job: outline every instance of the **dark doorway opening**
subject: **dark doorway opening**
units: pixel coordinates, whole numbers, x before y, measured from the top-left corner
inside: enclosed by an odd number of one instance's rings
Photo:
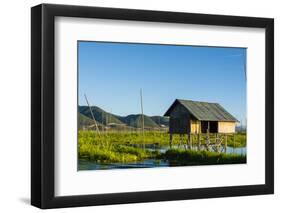
[[[216,121],[201,121],[201,129],[202,133],[207,133],[208,131],[209,128],[209,133],[217,133],[218,131],[218,122]]]

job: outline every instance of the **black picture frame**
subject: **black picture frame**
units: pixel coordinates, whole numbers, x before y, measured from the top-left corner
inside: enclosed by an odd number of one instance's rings
[[[31,8],[31,204],[37,207],[45,209],[52,208],[114,204],[147,202],[221,197],[269,194],[274,193],[274,20],[270,18],[263,18],[216,15],[172,12],[107,8],[97,7],[75,6],[46,4],[42,4]],[[57,16],[109,19],[154,22],[230,26],[258,28],[264,28],[266,33],[265,63],[265,70],[266,108],[265,112],[266,116],[265,141],[265,184],[257,185],[230,186],[209,188],[187,189],[122,193],[64,196],[56,197],[54,194],[55,185],[54,154],[55,108],[54,61],[55,57],[54,50],[54,21]]]

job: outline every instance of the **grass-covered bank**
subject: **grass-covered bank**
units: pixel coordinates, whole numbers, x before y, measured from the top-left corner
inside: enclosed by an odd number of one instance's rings
[[[81,159],[85,159],[99,163],[124,163],[141,161],[142,160],[152,158],[154,158],[160,154],[154,151],[150,151],[140,148],[126,146],[117,144],[115,145],[105,145],[107,146],[99,145],[83,144],[79,146],[79,158]]]
[[[145,132],[144,139],[141,132],[105,132],[98,134],[92,131],[79,131],[78,155],[79,159],[82,159],[97,163],[104,163],[108,164],[113,163],[125,163],[140,162],[147,159],[157,159],[170,161],[169,162],[171,166],[190,165],[222,164],[242,163],[246,163],[246,156],[235,154],[230,154],[207,151],[186,150],[182,148],[175,149],[175,148],[160,152],[156,149],[144,149],[143,144],[149,145],[150,144],[157,144],[157,147],[163,147],[169,145],[169,134],[165,132],[159,132],[155,131]],[[241,147],[242,145],[246,145],[246,135],[238,134],[236,136],[237,142],[235,143],[235,147]],[[180,136],[174,136],[173,144],[187,143],[183,138],[181,142]],[[229,136],[228,141],[228,146],[230,146],[233,142]]]
[[[171,164],[172,167],[174,165],[172,164],[179,165],[201,165],[220,164],[229,164],[246,163],[246,155],[230,154],[220,153],[207,151],[203,150],[204,151],[185,150],[179,149],[171,149],[169,150],[168,150],[164,153],[158,156],[158,157],[162,159],[169,160]]]
[[[192,165],[225,164],[246,163],[246,155],[231,154],[221,153],[206,151],[205,150],[201,151],[178,149],[170,149],[163,153],[156,151],[152,151],[146,150],[142,148],[132,147],[121,145],[104,146],[90,145],[84,145],[80,147],[79,154],[79,158],[87,160],[98,163],[130,163],[135,162],[142,161],[146,159],[158,159],[165,160],[169,161],[171,166]]]

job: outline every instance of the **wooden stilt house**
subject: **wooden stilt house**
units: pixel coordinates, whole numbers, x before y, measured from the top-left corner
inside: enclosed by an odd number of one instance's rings
[[[235,125],[238,120],[223,108],[220,104],[216,103],[201,102],[188,100],[184,100],[176,99],[164,115],[170,117],[169,122],[169,130],[170,134],[189,134],[212,133],[225,133],[223,134],[231,133],[235,133]]]

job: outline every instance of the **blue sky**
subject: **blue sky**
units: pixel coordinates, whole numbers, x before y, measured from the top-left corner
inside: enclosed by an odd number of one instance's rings
[[[140,89],[142,88],[143,96],[144,114],[151,115],[163,115],[176,98],[199,101],[218,102],[238,119],[245,123],[246,111],[246,82],[244,69],[246,50],[245,48],[232,48],[188,46],[144,44],[78,41],[79,100],[79,105],[87,105],[84,97],[84,93],[87,95],[91,105],[96,105],[109,112],[120,115],[136,114],[140,114]]]

